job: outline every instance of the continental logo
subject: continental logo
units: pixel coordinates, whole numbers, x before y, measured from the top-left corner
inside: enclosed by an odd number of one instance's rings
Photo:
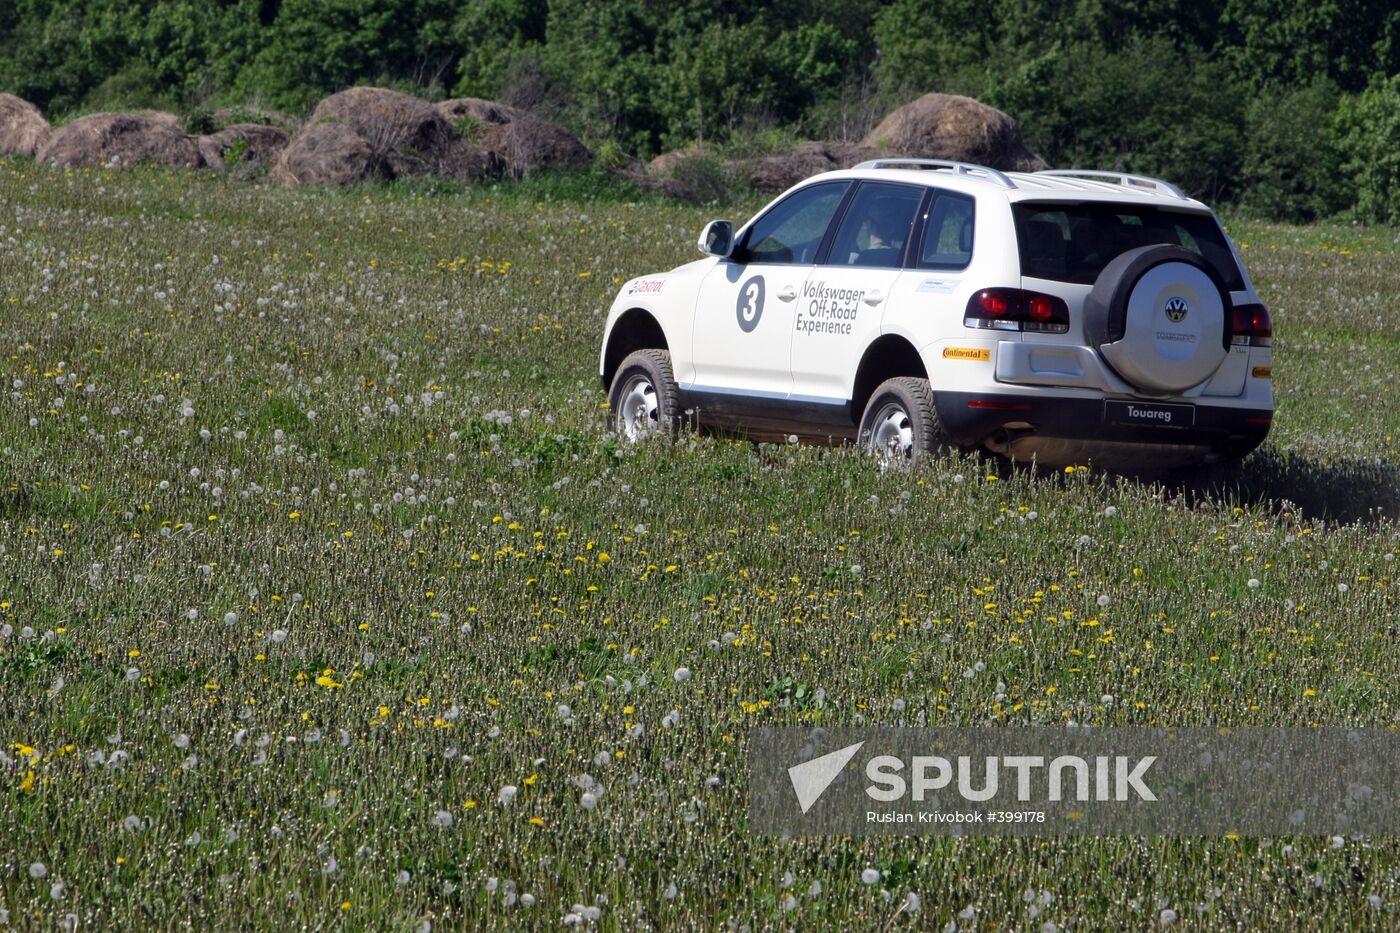
[[[991,355],[990,349],[984,348],[956,347],[943,348],[942,355],[944,359],[974,361],[990,361]]]
[[[1252,377],[1256,379],[1267,380],[1271,380],[1271,367],[1263,366],[1256,366],[1252,368]]]

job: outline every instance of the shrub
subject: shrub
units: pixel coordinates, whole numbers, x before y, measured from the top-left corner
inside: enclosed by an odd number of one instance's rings
[[[1322,79],[1302,89],[1276,89],[1257,95],[1246,110],[1242,180],[1245,190],[1243,205],[1252,212],[1278,219],[1304,223],[1342,211],[1355,194],[1353,186],[1337,172],[1342,160],[1333,134],[1329,130],[1340,97],[1338,89],[1328,80]]]
[[[1376,80],[1361,94],[1348,96],[1342,100],[1334,126],[1338,146],[1344,159],[1344,169],[1350,176],[1356,191],[1355,213],[1362,219],[1393,225],[1400,224],[1400,74],[1385,80]]]

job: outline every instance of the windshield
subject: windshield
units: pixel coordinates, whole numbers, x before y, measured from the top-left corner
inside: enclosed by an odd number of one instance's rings
[[[1080,284],[1093,284],[1106,265],[1122,252],[1142,246],[1164,244],[1181,247],[1203,257],[1232,291],[1244,288],[1243,281],[1223,232],[1211,214],[1169,211],[1153,207],[1098,203],[1077,204],[1020,202],[1013,205],[1023,276]]]

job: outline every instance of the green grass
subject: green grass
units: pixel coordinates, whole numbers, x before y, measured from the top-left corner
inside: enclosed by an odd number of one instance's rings
[[[1392,230],[1231,225],[1276,323],[1277,427],[1230,501],[1084,470],[1037,475],[967,459],[884,473],[853,451],[765,446],[701,436],[623,448],[606,437],[595,359],[604,313],[618,282],[691,259],[694,233],[715,212],[642,197],[575,200],[587,187],[285,191],[186,173],[57,171],[0,162],[0,326],[5,394],[0,417],[0,904],[16,928],[51,928],[70,914],[90,928],[486,928],[557,927],[576,905],[599,908],[598,927],[999,928],[1150,928],[1167,907],[1198,927],[1394,927],[1400,902],[1400,845],[1393,839],[763,839],[745,832],[747,730],[770,724],[1392,724],[1396,719],[1397,408],[1400,248]],[[580,807],[582,774],[604,785],[596,810]],[[919,915],[898,912],[909,890],[923,900]]]

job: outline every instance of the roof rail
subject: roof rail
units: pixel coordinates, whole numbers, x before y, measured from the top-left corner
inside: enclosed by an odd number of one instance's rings
[[[951,170],[956,174],[974,177],[983,177],[1007,189],[1013,189],[1017,187],[1014,181],[1002,172],[989,167],[972,163],[937,159],[911,158],[886,158],[867,161],[854,166],[855,169],[881,169],[898,168]]]
[[[1111,179],[1124,186],[1147,188],[1155,190],[1180,200],[1189,200],[1188,196],[1178,187],[1166,181],[1151,177],[1118,172],[1070,169],[1072,170],[1044,170],[1034,173],[1038,175],[1069,177],[1098,178]]]

